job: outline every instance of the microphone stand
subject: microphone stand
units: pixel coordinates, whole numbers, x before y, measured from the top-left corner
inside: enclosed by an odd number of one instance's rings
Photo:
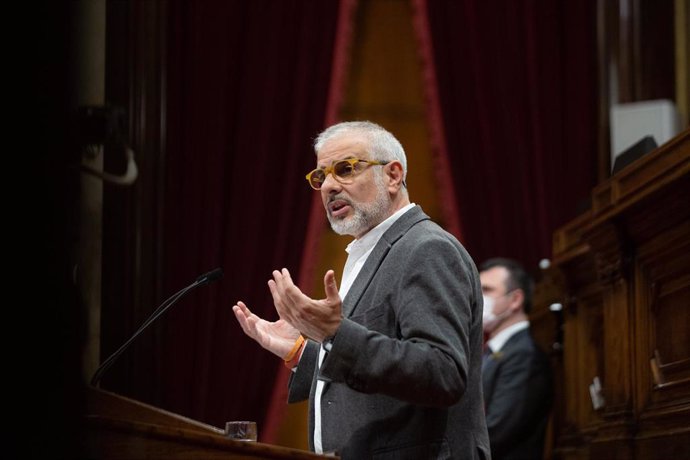
[[[113,364],[116,360],[143,331],[158,318],[162,315],[179,300],[189,292],[200,285],[207,284],[222,277],[222,269],[218,268],[198,277],[191,285],[187,286],[174,294],[164,301],[142,324],[126,342],[122,345],[101,364],[95,372],[90,382],[91,386],[96,386],[104,374]]]

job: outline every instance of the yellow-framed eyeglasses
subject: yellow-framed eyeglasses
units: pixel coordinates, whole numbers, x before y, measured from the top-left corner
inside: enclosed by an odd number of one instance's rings
[[[327,176],[332,173],[334,178],[341,183],[348,183],[355,176],[364,170],[369,165],[386,165],[390,161],[384,161],[366,160],[355,158],[351,158],[336,161],[326,168],[317,168],[313,170],[306,175],[306,179],[314,190],[320,190]]]

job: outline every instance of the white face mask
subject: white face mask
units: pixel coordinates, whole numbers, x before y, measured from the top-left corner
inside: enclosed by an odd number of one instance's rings
[[[505,312],[498,316],[494,313],[495,299],[489,296],[483,295],[484,304],[483,311],[483,328],[486,333],[489,333],[495,329],[505,316],[505,314],[510,312]]]
[[[495,303],[494,299],[483,294],[483,321],[484,329],[487,330],[487,324],[491,323],[495,320],[496,316],[493,312],[493,308]]]

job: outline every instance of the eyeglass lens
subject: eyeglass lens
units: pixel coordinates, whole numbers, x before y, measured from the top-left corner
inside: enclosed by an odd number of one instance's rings
[[[342,178],[346,178],[352,175],[355,171],[355,165],[359,165],[359,162],[354,163],[354,165],[352,161],[344,160],[337,162],[333,164],[333,172],[337,177]]]
[[[320,169],[315,170],[310,177],[311,184],[317,189],[321,187],[327,175],[327,171],[332,173],[340,179],[345,179],[353,175],[359,162],[354,163],[350,160],[341,160],[334,163],[331,167],[324,170]]]

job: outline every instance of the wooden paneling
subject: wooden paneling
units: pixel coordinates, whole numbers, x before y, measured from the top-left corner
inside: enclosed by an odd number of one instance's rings
[[[546,303],[560,302],[564,307],[560,318],[563,344],[556,365],[557,397],[554,424],[553,457],[564,459],[629,459],[686,458],[690,437],[690,249],[690,128],[597,186],[592,193],[592,208],[557,231],[554,236],[554,259],[549,276],[539,282],[537,293],[548,291],[549,295],[535,296],[536,308],[545,308]],[[596,376],[601,380],[603,405],[595,409],[590,394],[590,385]]]

